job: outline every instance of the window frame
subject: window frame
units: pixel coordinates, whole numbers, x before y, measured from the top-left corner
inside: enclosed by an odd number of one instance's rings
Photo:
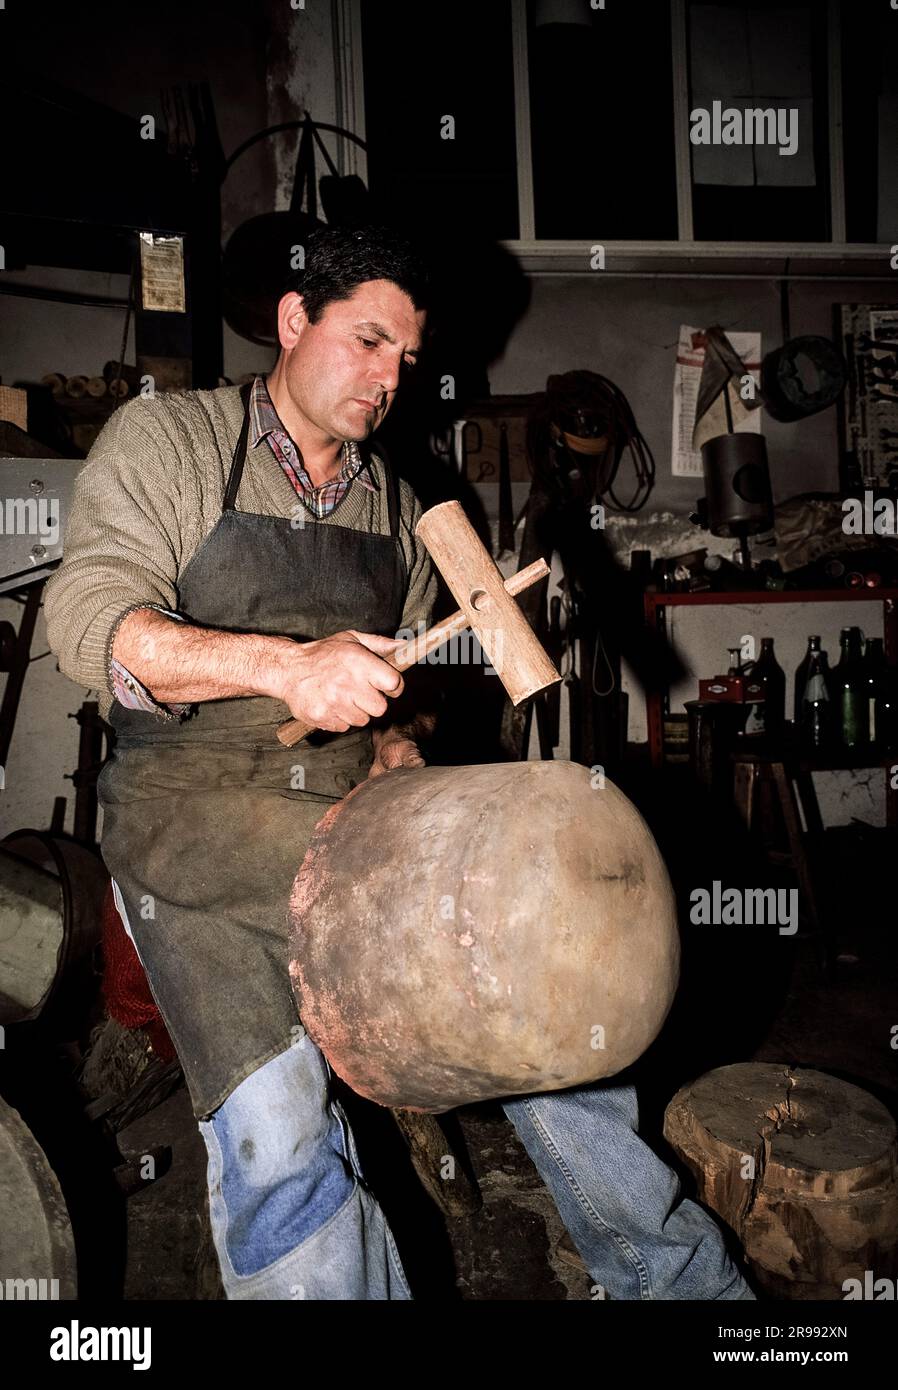
[[[876,269],[887,271],[891,250],[887,243],[848,243],[845,239],[846,216],[842,130],[842,90],[840,0],[827,0],[827,30],[830,216],[831,240],[818,242],[696,241],[693,236],[691,156],[687,130],[689,113],[687,0],[670,0],[674,78],[675,159],[679,234],[676,240],[602,240],[599,233],[590,241],[537,239],[535,233],[528,63],[527,0],[512,0],[512,54],[514,81],[519,237],[499,243],[518,258],[524,269],[533,274],[595,274],[591,261],[595,247],[602,246],[607,276],[720,274],[725,279],[741,273],[753,278],[772,275],[798,279],[847,278],[835,268],[821,275],[825,262],[850,261],[867,270],[860,278],[894,281],[894,274],[875,275]],[[361,0],[334,0],[334,34],[338,121],[365,138]],[[367,182],[366,151],[343,140],[341,172],[357,173]]]

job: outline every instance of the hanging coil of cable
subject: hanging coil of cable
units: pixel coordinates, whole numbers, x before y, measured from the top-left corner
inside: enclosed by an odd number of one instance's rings
[[[655,463],[650,447],[638,427],[631,408],[623,392],[609,379],[585,369],[548,377],[546,391],[528,417],[527,450],[531,473],[545,491],[594,496],[606,500],[619,512],[640,511],[651,493],[655,476]],[[621,470],[629,462],[636,481],[632,496],[624,502],[618,495]]]

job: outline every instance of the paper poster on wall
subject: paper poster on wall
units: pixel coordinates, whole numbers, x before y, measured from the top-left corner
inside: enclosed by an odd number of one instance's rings
[[[181,236],[163,236],[141,231],[139,235],[142,300],[143,310],[185,313],[186,307],[184,265],[184,242]]]
[[[693,442],[696,422],[696,407],[705,359],[705,331],[682,325],[679,334],[673,393],[672,476],[701,478],[703,474],[700,447],[704,439],[727,432],[726,409],[721,395],[700,422],[700,428]],[[761,336],[759,332],[728,332],[726,337],[756,383],[760,383]],[[761,410],[747,410],[740,397],[737,383],[730,381],[730,403],[734,430],[759,433],[761,429]]]

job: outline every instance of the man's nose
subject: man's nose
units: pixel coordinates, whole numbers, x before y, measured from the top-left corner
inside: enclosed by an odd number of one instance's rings
[[[381,362],[373,374],[373,379],[385,393],[392,393],[398,388],[400,375],[400,368],[398,363]]]

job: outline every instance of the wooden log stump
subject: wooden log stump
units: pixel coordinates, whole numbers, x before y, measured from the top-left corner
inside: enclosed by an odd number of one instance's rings
[[[664,1136],[696,1180],[699,1199],[718,1214],[742,1244],[751,1272],[762,1289],[775,1298],[798,1300],[843,1300],[853,1289],[845,1283],[852,1278],[868,1289],[876,1279],[894,1280],[898,1271],[898,1149],[895,1124],[885,1107],[862,1089],[820,1072],[774,1064],[741,1064],[719,1068],[679,1090],[666,1108]]]

